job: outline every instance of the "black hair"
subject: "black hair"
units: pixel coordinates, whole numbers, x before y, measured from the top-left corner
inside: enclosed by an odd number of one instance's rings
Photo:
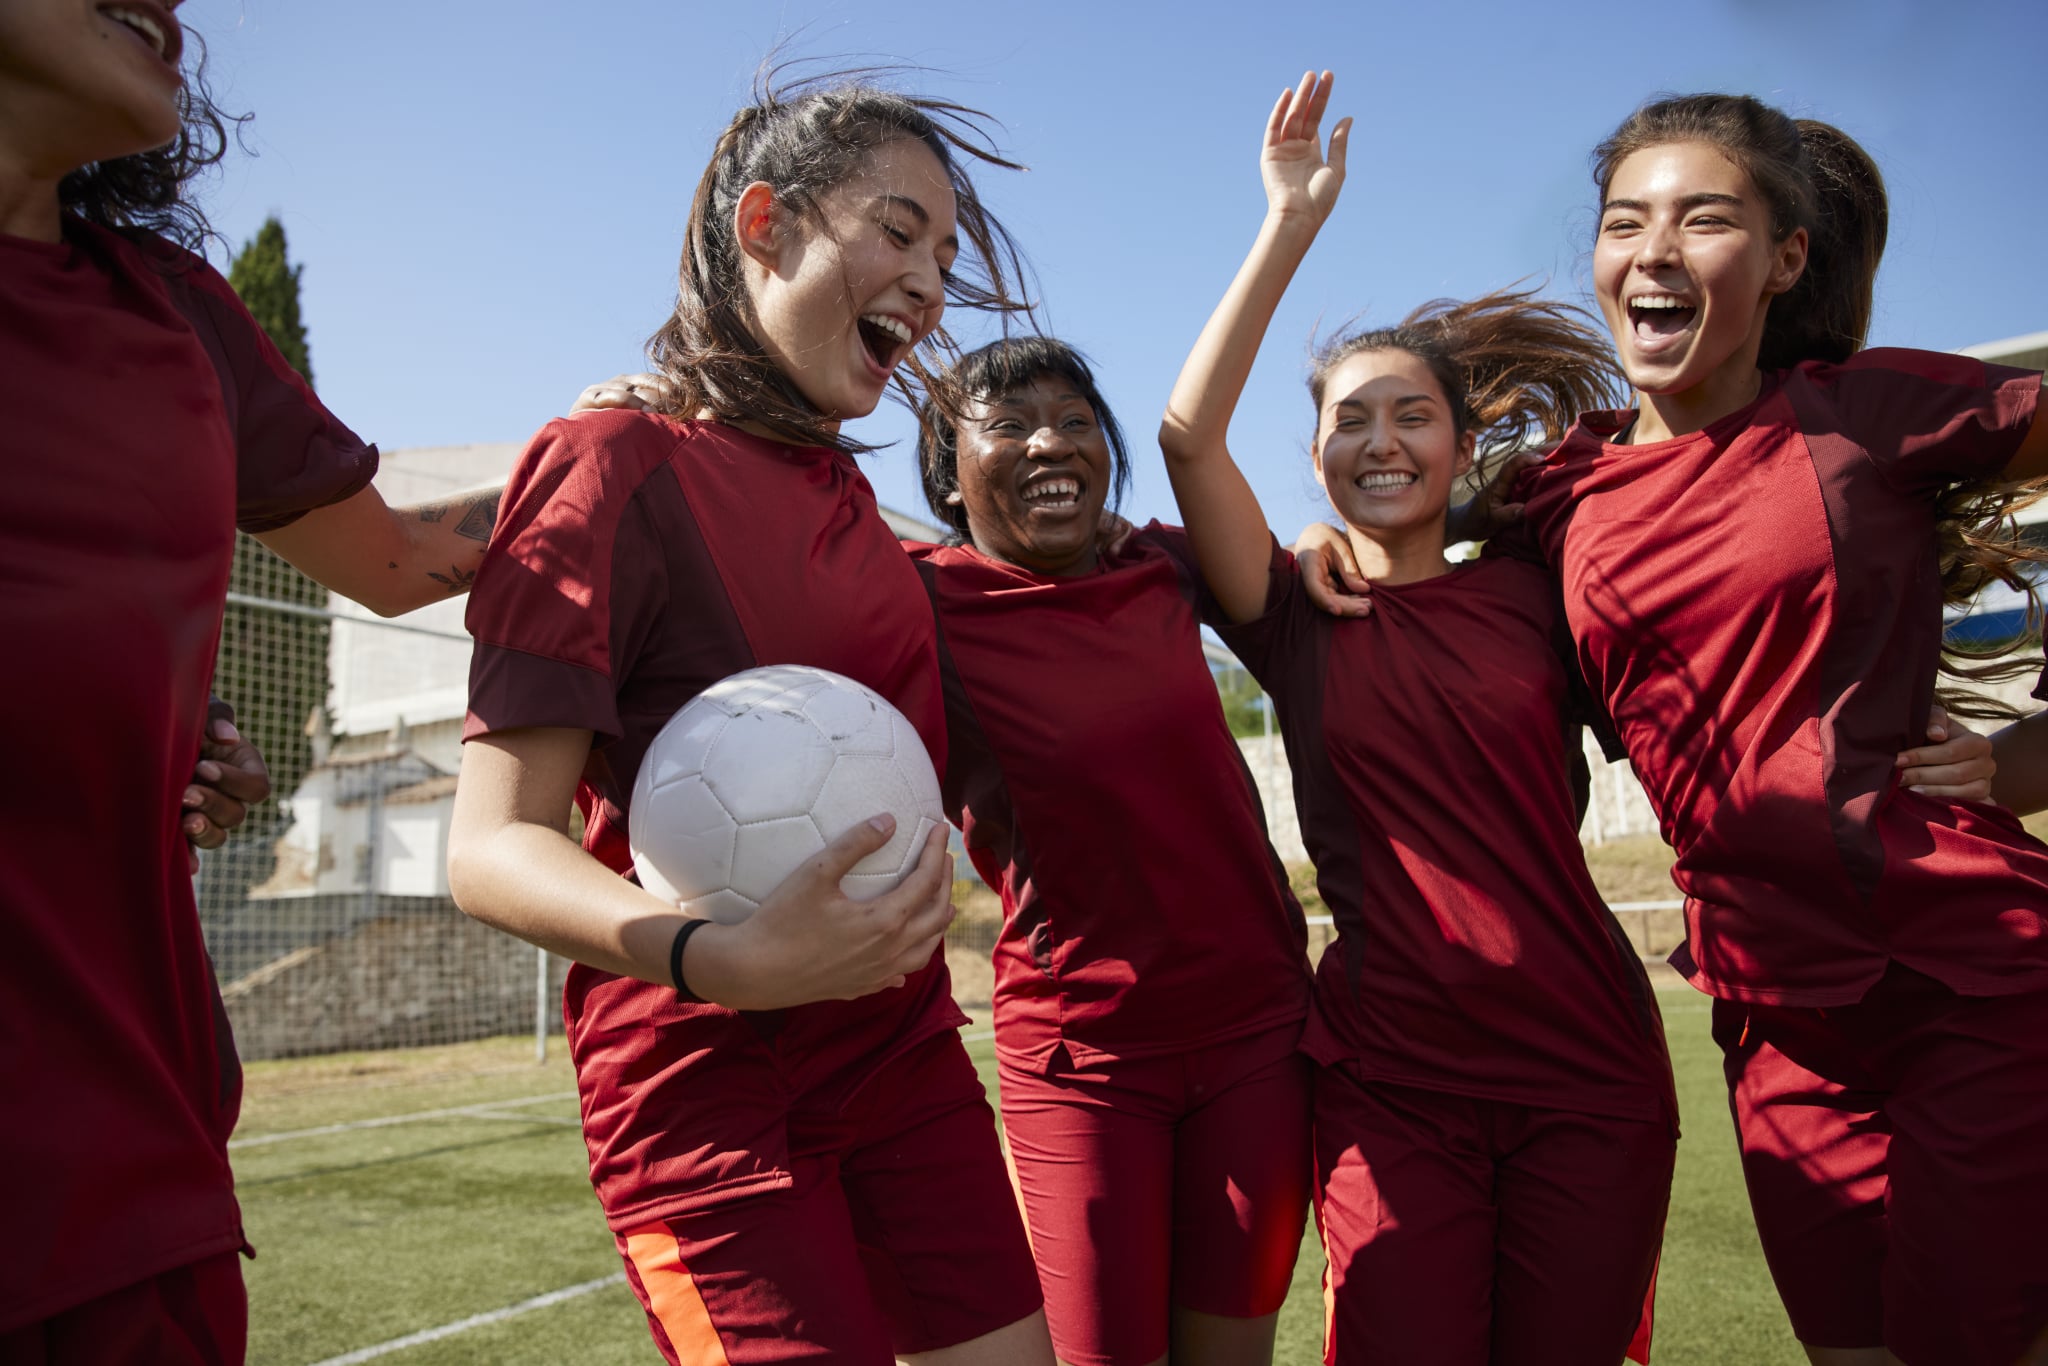
[[[968,405],[1009,395],[1047,377],[1071,381],[1090,406],[1108,441],[1112,471],[1109,510],[1120,506],[1130,482],[1130,465],[1124,434],[1100,390],[1091,367],[1078,350],[1062,340],[1029,333],[996,341],[964,354],[933,380],[930,396],[919,410],[918,454],[924,493],[931,512],[960,539],[969,533],[965,506],[947,499],[958,490],[958,424]]]
[[[61,178],[57,190],[60,207],[94,224],[129,235],[152,234],[198,253],[215,234],[201,209],[187,197],[190,184],[225,156],[231,124],[238,133],[250,115],[224,115],[214,103],[206,77],[206,46],[198,34],[185,28],[184,41],[190,55],[178,97],[181,130],[175,139],[157,148],[80,167]]]

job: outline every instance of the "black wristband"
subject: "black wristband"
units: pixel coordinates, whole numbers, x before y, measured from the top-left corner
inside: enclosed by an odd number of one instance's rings
[[[678,1001],[684,1003],[705,1003],[703,999],[690,990],[683,978],[682,964],[685,947],[690,937],[711,922],[707,919],[687,918],[673,938],[669,955],[669,965],[672,982],[675,988]]]

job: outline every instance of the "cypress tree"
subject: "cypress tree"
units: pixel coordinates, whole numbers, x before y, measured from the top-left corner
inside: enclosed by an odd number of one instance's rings
[[[327,701],[330,622],[291,614],[269,607],[230,602],[225,611],[213,690],[236,708],[238,728],[264,753],[275,799],[252,810],[247,822],[206,869],[202,913],[212,940],[233,920],[250,886],[266,881],[274,868],[274,844],[287,822],[283,807],[311,764],[308,721]],[[301,267],[290,263],[283,225],[272,215],[232,260],[227,278],[251,314],[297,372],[312,384],[309,348],[299,302]],[[229,592],[265,601],[326,608],[328,592],[246,534],[237,533]],[[214,946],[224,972],[231,977],[253,965],[223,944]]]
[[[314,378],[299,303],[301,267],[290,264],[285,231],[275,215],[267,218],[253,239],[246,242],[231,264],[228,280],[252,315],[295,370],[311,385]]]

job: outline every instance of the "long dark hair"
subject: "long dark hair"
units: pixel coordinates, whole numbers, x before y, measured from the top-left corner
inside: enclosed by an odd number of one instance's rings
[[[779,201],[801,216],[815,216],[820,196],[859,171],[873,151],[893,141],[919,141],[940,161],[954,190],[963,249],[944,282],[948,304],[1002,313],[1029,312],[1017,296],[1023,274],[1022,255],[995,215],[982,204],[966,171],[966,161],[1019,170],[993,146],[986,114],[952,102],[905,95],[873,83],[876,70],[841,72],[785,81],[781,67],[762,71],[752,103],[738,112],[719,138],[693,198],[680,265],[676,310],[649,341],[650,361],[672,384],[668,410],[686,418],[706,409],[721,419],[755,422],[783,439],[854,453],[871,449],[838,433],[767,354],[752,332],[753,310],[743,279],[733,211],[744,188],[757,181],[771,185]],[[897,392],[914,405],[928,371],[915,354],[898,367]],[[925,344],[940,355],[951,352],[950,338],[940,329]]]
[[[1817,120],[1794,118],[1749,96],[1700,94],[1657,99],[1642,106],[1593,151],[1593,173],[1603,201],[1623,159],[1648,147],[1695,141],[1717,148],[1745,171],[1770,210],[1772,239],[1780,242],[1801,227],[1809,233],[1808,263],[1792,290],[1770,301],[1757,366],[1766,371],[1789,368],[1806,361],[1844,362],[1864,346],[1872,315],[1875,279],[1888,234],[1888,202],[1881,173],[1869,154],[1841,129]],[[2020,566],[2048,561],[2048,550],[2023,542],[2013,513],[2043,497],[2044,485],[1981,479],[1956,483],[1937,502],[1936,542],[1945,603],[1965,603],[1995,580],[2027,594],[2029,627],[2038,629],[2041,605]],[[1945,647],[1942,671],[1953,678],[1984,685],[2017,678],[2039,666],[2030,658],[2011,658],[2003,647],[1950,644]],[[2008,719],[2020,713],[1977,693],[1943,689],[1942,703],[1957,715]]]
[[[1538,297],[1534,291],[1507,290],[1469,301],[1435,300],[1420,306],[1393,327],[1348,330],[1315,348],[1309,380],[1310,395],[1319,415],[1330,373],[1345,359],[1364,352],[1399,350],[1428,364],[1446,398],[1458,438],[1471,431],[1476,437],[1475,483],[1499,460],[1518,451],[1559,440],[1581,412],[1615,406],[1626,387],[1606,338],[1584,310]]]
[[[231,124],[238,132],[250,115],[224,115],[214,102],[206,78],[206,49],[203,39],[188,27],[183,38],[190,55],[178,99],[181,121],[180,133],[173,141],[148,151],[86,165],[61,178],[58,187],[59,206],[97,225],[130,235],[153,234],[198,253],[215,234],[201,209],[187,198],[187,186],[226,155]]]
[[[1067,342],[1031,333],[996,341],[962,355],[932,380],[930,395],[919,409],[918,455],[924,494],[934,516],[960,538],[969,531],[965,506],[948,498],[958,491],[958,423],[967,404],[998,398],[1050,377],[1070,381],[1090,406],[1110,448],[1112,473],[1108,509],[1119,507],[1131,481],[1125,437],[1084,356]]]
[[[1604,202],[1621,161],[1647,147],[1692,142],[1714,146],[1747,174],[1770,211],[1772,240],[1780,243],[1801,227],[1809,233],[1808,264],[1792,289],[1770,303],[1758,364],[1765,371],[1787,369],[1807,359],[1841,363],[1863,347],[1872,316],[1875,278],[1888,235],[1888,201],[1882,176],[1870,154],[1839,128],[1816,120],[1794,118],[1749,96],[1698,94],[1653,100],[1630,115],[1593,153],[1594,179]]]

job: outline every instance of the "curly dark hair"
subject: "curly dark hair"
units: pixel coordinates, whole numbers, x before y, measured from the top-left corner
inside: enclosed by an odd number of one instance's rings
[[[686,418],[707,410],[722,419],[754,422],[782,439],[858,454],[872,449],[837,432],[768,355],[751,331],[752,306],[743,278],[733,219],[739,196],[751,182],[767,182],[780,201],[800,216],[815,215],[821,195],[856,174],[875,150],[896,140],[921,142],[938,159],[954,190],[963,249],[945,279],[945,298],[953,305],[1005,314],[1030,312],[1030,305],[1015,296],[1024,276],[1023,256],[1006,230],[979,198],[963,164],[969,160],[1007,169],[1022,169],[995,149],[988,116],[960,104],[898,93],[874,83],[885,70],[866,68],[786,80],[786,65],[765,69],[757,79],[754,102],[738,112],[719,138],[693,198],[679,270],[678,298],[672,317],[649,339],[649,361],[673,386],[665,411]],[[894,381],[899,397],[914,408],[929,372],[915,354],[903,362]],[[942,358],[954,353],[953,343],[942,327],[925,340],[925,347]]]
[[[120,158],[88,164],[63,177],[58,186],[59,207],[97,225],[130,235],[151,234],[198,253],[216,235],[202,211],[186,194],[190,183],[225,157],[232,126],[238,134],[251,115],[225,115],[214,102],[206,77],[207,54],[204,39],[187,27],[184,40],[190,54],[178,100],[182,127],[176,138],[160,147]]]

